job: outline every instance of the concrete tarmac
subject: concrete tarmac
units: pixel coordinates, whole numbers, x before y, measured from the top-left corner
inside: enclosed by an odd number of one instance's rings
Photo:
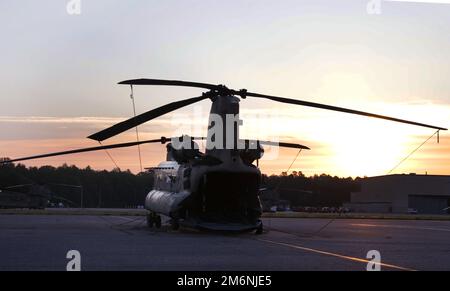
[[[139,216],[39,215],[0,215],[0,270],[66,270],[66,255],[69,250],[78,250],[81,254],[81,270],[198,270],[202,271],[221,270],[343,270],[365,271],[368,263],[366,257],[369,250],[376,250],[381,253],[381,270],[450,270],[450,221],[378,220],[339,219],[335,220],[323,219],[265,218],[264,223],[266,230],[263,235],[207,233],[183,229],[173,232],[166,223],[158,230],[146,228],[145,217]]]

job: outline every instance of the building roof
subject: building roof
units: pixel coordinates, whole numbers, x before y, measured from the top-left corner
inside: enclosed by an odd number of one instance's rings
[[[387,177],[431,177],[450,178],[450,175],[436,175],[422,174],[410,173],[408,174],[395,174],[383,175],[367,177],[361,178],[364,179],[380,178]]]

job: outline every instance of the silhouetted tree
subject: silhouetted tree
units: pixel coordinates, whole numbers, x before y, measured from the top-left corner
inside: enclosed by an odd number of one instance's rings
[[[66,164],[56,168],[51,166],[35,167],[26,167],[20,164],[7,164],[0,167],[0,188],[23,184],[35,184],[46,185],[57,196],[72,201],[74,205],[79,206],[81,202],[80,188],[68,186],[70,185],[83,187],[83,201],[84,207],[135,207],[138,205],[143,205],[147,193],[152,189],[153,183],[153,175],[149,173],[143,173],[135,175],[128,171],[121,171],[117,168],[112,171],[96,171],[88,167],[80,169],[75,166],[70,166]]]
[[[80,206],[80,189],[63,185],[78,185],[83,187],[83,201],[84,207],[135,207],[143,204],[146,196],[153,186],[153,174],[147,173],[134,174],[129,171],[122,171],[117,168],[111,171],[97,171],[89,167],[82,169],[65,164],[56,168],[51,166],[33,167],[26,167],[21,164],[5,164],[0,167],[0,189],[15,185],[26,184],[34,184],[45,185],[57,196],[72,202],[74,206]],[[284,172],[280,175],[262,176],[262,186],[270,190],[264,199],[275,199],[288,200],[292,206],[341,206],[343,202],[349,202],[351,192],[359,191],[360,178],[341,178],[324,174],[307,177],[301,172],[294,172],[290,174]]]

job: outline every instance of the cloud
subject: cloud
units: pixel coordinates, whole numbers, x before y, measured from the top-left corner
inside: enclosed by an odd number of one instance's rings
[[[0,116],[0,140],[43,139],[59,139],[78,138],[82,139],[95,132],[113,125],[126,119],[127,118],[113,117],[59,117],[37,116],[27,116],[23,117],[13,116]],[[143,137],[163,135],[171,132],[171,126],[170,119],[166,118],[160,118],[147,124],[144,124],[139,127]],[[129,138],[131,135],[135,136],[134,130],[131,130],[119,136],[117,140],[121,140],[125,137]]]
[[[295,107],[280,107],[280,109],[266,108],[243,108],[241,116],[244,122],[240,137],[252,139],[273,140],[299,143],[311,147],[312,151],[304,151],[291,169],[304,172],[309,175],[324,173],[347,176],[370,175],[384,174],[432,134],[430,130],[349,115],[337,114],[321,111],[310,111]],[[127,117],[104,117],[100,116],[88,117],[14,116],[0,116],[0,156],[19,157],[83,147],[96,146],[96,142],[85,138],[91,134],[123,120]],[[206,128],[208,112],[194,106],[191,111],[187,110],[166,115],[139,126],[141,140],[178,134],[206,135]],[[450,138],[446,132],[441,132],[441,143],[436,145],[434,137],[399,167],[396,172],[425,172],[443,174],[450,172]],[[96,169],[111,169],[115,166],[104,152],[84,154],[25,162],[29,165],[43,165],[48,164],[56,166],[66,163],[82,166],[89,165]],[[413,119],[427,120],[431,118],[448,121],[449,106],[419,104],[384,104],[394,116],[397,111],[405,115],[408,110]],[[279,149],[274,157],[267,148],[267,155],[260,161],[263,172],[270,174],[286,171],[297,151],[290,149]],[[122,169],[129,168],[136,172],[139,168],[136,148],[110,151]],[[142,147],[145,165],[150,166],[156,165],[165,158],[165,149],[160,146],[148,145]],[[135,132],[133,129],[106,141],[105,144],[109,144],[136,140]]]
[[[125,118],[100,117],[56,117],[34,116],[23,116],[25,117],[17,116],[0,116],[0,123],[6,122],[9,123],[77,123],[100,124],[113,124],[124,120]]]

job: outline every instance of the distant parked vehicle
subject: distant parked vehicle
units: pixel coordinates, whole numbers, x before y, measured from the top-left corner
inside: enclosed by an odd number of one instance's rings
[[[418,210],[414,208],[408,208],[408,214],[418,214]]]
[[[297,206],[291,208],[291,210],[295,212],[304,212],[304,208],[302,207],[295,207]]]
[[[277,206],[276,209],[277,210],[275,211],[282,212],[286,211],[286,207],[282,206]]]

